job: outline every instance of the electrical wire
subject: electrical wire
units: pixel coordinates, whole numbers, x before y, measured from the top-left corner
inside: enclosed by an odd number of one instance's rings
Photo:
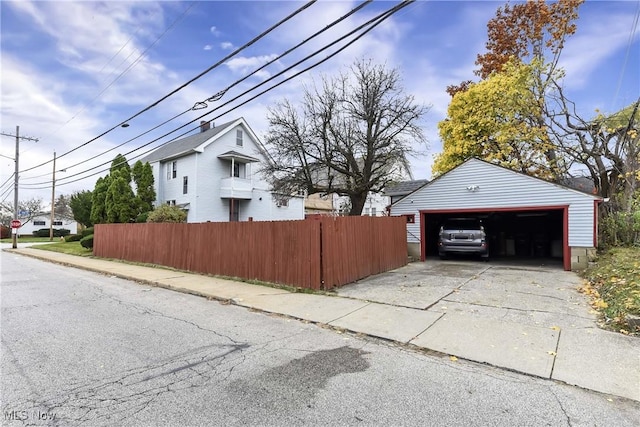
[[[354,43],[387,19],[396,12],[414,2],[416,0],[406,0],[392,8],[363,24],[346,35],[321,49],[256,86],[213,110],[198,117],[168,133],[157,138],[139,147],[124,154],[125,157],[197,121],[211,114],[226,105],[234,101],[240,97],[284,73],[303,62],[358,31],[367,25],[371,24],[371,27],[366,30],[344,46],[312,65],[296,73],[284,80],[270,87],[217,116],[211,119],[214,120],[223,116],[289,81],[332,58]],[[130,160],[136,159],[176,140],[199,128],[194,127],[164,143],[150,149],[131,158]],[[61,183],[56,182],[58,186],[74,183],[110,170],[110,167],[76,179]],[[84,171],[61,179],[65,180],[88,172]],[[105,162],[91,169],[93,169],[109,164],[112,162]],[[51,188],[45,186],[30,189],[42,189]],[[40,185],[48,183],[35,183],[31,185]]]
[[[103,152],[82,161],[66,167],[67,170],[102,156],[123,146],[159,128],[189,112],[197,110],[196,106],[199,104],[206,104],[207,101],[212,102],[212,99],[221,99],[216,95],[226,93],[231,89],[264,69],[268,66],[280,60],[289,54],[346,19],[354,14],[374,0],[367,0],[358,6],[339,18],[294,46],[288,49],[284,52],[256,69],[250,73],[232,83],[216,94],[210,97],[205,100],[196,102],[194,106],[168,119],[144,132],[111,148]],[[23,179],[33,179],[51,175],[47,173]],[[40,185],[43,183],[27,183],[27,185]]]
[[[9,178],[2,184],[0,185],[0,189],[5,186],[5,185],[11,181],[15,175],[15,172],[13,172]]]
[[[2,201],[3,203],[9,195],[12,194],[13,186],[11,186],[6,189],[0,194],[0,198],[1,197],[5,196],[4,197]],[[48,188],[47,186],[46,188]]]
[[[372,22],[378,20],[371,27],[339,50],[310,66],[282,81],[212,119],[216,119],[236,109],[305,72],[325,62],[345,49],[363,36],[396,12],[414,1],[410,1],[405,1],[372,19],[346,35],[284,70],[256,86],[213,110],[198,117],[174,130],[124,154],[125,157],[132,153],[153,143],[183,128],[212,113],[258,87],[275,78],[308,59],[340,41]],[[131,160],[138,158],[174,141],[196,129],[197,127],[187,130],[187,131],[156,147],[154,147],[130,159]],[[111,170],[107,168],[83,177],[67,182],[62,183],[57,185],[63,185],[79,181],[99,174]],[[69,179],[73,177],[88,172],[84,171],[61,179]],[[104,166],[113,162],[109,161],[96,166],[97,167]],[[51,187],[39,187],[31,189],[43,189]],[[39,185],[48,183],[38,183]]]
[[[621,88],[623,79],[628,62],[632,43],[636,32],[640,18],[640,0],[637,1],[637,6],[628,41],[624,60],[618,81],[616,90],[612,99],[612,109],[615,104],[615,102]]]
[[[99,135],[85,142],[74,148],[59,155],[58,159],[63,157],[93,142],[114,130],[124,124],[139,116],[145,112],[153,108],[171,96],[175,94],[208,73],[253,44],[263,38],[268,34],[312,5],[319,0],[311,0],[305,4],[243,45],[235,50],[224,58],[220,60],[180,86],[143,109],[126,119],[113,126]],[[20,173],[29,171],[51,163],[54,160],[50,160],[37,165],[20,171]]]

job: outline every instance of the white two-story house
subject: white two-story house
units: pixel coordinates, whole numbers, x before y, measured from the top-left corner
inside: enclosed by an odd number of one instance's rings
[[[164,203],[181,207],[187,212],[187,223],[203,222],[293,220],[304,219],[304,197],[283,197],[271,192],[269,184],[259,172],[261,163],[269,161],[268,155],[257,137],[243,118],[216,126],[209,122],[201,122],[199,132],[160,147],[141,160],[152,166],[157,197],[156,206]]]

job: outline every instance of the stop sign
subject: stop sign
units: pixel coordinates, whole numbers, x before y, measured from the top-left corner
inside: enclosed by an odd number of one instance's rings
[[[11,223],[11,228],[18,228],[22,225],[21,224],[20,220],[12,220]]]

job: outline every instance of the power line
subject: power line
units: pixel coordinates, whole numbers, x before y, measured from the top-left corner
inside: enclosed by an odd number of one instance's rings
[[[168,119],[144,132],[105,151],[75,164],[66,167],[66,169],[70,169],[79,165],[97,158],[121,147],[157,129],[191,111],[197,110],[196,105],[203,104],[207,107],[206,102],[212,102],[220,97],[231,89],[262,70],[268,66],[278,61],[287,55],[351,16],[373,1],[367,0],[358,6],[307,38],[256,69],[250,73],[232,83],[222,90],[205,100],[196,102],[194,106]],[[49,176],[48,173],[24,179],[32,179],[44,176]],[[40,185],[43,183],[31,183],[27,185]],[[268,79],[263,84],[272,79]],[[236,96],[232,101],[238,98]],[[300,63],[299,61],[294,66]],[[286,71],[292,68],[289,67]],[[276,75],[281,75],[282,72]],[[229,104],[225,103],[223,106]]]
[[[640,19],[640,0],[638,0],[635,14],[628,40],[627,47],[623,64],[621,70],[616,89],[615,93],[612,99],[612,108],[614,108],[615,102],[621,88],[623,79],[628,62],[629,57],[631,48],[636,30]]]
[[[186,87],[222,64],[226,61],[264,37],[271,32],[309,7],[318,0],[312,0],[307,3],[264,31],[260,34],[213,65],[209,67],[197,75],[169,93],[143,109],[97,136],[82,144],[58,156],[59,159],[91,143],[109,133],[115,129],[137,117]],[[21,171],[21,173],[35,169],[53,162],[50,160]]]
[[[293,68],[303,62],[358,31],[367,25],[373,23],[371,27],[367,29],[353,40],[335,52],[330,55],[273,86],[261,92],[238,105],[213,118],[216,119],[240,107],[313,68],[327,61],[345,49],[385,20],[393,14],[414,1],[410,0],[401,3],[361,25],[339,39],[292,65],[286,69],[230,100],[210,112],[204,114],[181,126],[139,147],[124,154],[125,157],[132,153],[141,149],[201,119],[241,97]],[[175,137],[132,158],[131,160],[142,156],[178,139],[196,129],[197,127],[189,130]],[[59,185],[63,185],[73,183],[110,170],[110,167],[93,173],[88,175]],[[61,179],[68,179],[90,171],[88,170],[65,177]],[[28,185],[37,185],[48,184],[49,182],[35,183]],[[99,167],[112,163],[109,161],[96,166]],[[42,189],[50,187],[39,187],[33,189]]]
[[[286,69],[237,96],[211,111],[202,115],[179,127],[139,147],[124,154],[125,157],[197,121],[209,115],[239,98],[288,71],[311,57],[336,44],[340,41],[360,30],[370,24],[372,25],[355,38],[331,54],[321,60],[257,94],[212,119],[213,120],[219,118],[257,98],[332,58],[341,52],[361,38],[395,13],[416,0],[406,0],[363,24],[337,40],[292,65]],[[129,160],[136,159],[178,139],[196,129],[195,127],[161,144],[135,156]],[[65,185],[80,181],[110,170],[110,168],[106,168],[95,172],[86,176],[69,181],[57,185]],[[89,172],[87,170],[62,178],[62,180],[71,178]],[[90,170],[112,163],[109,161],[96,166]],[[35,183],[28,185],[39,185],[48,184],[49,182]],[[38,187],[30,189],[45,189],[51,187]]]
[[[10,177],[1,185],[0,184],[0,189],[6,185],[6,184],[10,182],[14,175],[14,173],[12,173]]]

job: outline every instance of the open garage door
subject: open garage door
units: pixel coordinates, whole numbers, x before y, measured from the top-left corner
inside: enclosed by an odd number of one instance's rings
[[[421,222],[422,259],[438,256],[438,239],[440,228],[444,221],[451,218],[478,218],[482,220],[488,240],[490,259],[520,261],[527,264],[540,262],[541,264],[558,263],[562,262],[563,267],[568,270],[570,266],[568,239],[568,206],[550,206],[548,207],[528,207],[516,208],[453,210],[420,210]]]

